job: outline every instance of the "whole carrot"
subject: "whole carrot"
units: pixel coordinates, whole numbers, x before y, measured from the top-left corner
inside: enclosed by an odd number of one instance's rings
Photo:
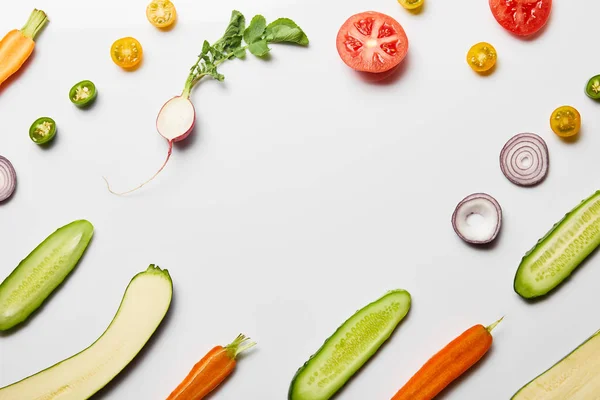
[[[501,319],[490,326],[476,325],[466,331],[450,343],[430,359],[394,396],[391,400],[430,400],[434,398],[453,381],[459,377],[480,360],[487,353],[493,342],[491,331],[503,320]]]
[[[169,396],[166,400],[201,400],[226,379],[233,371],[236,365],[236,358],[238,354],[254,346],[254,342],[248,342],[250,339],[240,334],[232,343],[224,347],[220,346],[216,346],[205,355],[192,369],[186,377],[179,385]]]
[[[25,25],[20,30],[14,29],[7,33],[0,41],[0,85],[21,68],[21,67],[33,52],[35,45],[34,39],[37,34],[44,26],[48,21],[46,14],[40,10],[34,9]]]

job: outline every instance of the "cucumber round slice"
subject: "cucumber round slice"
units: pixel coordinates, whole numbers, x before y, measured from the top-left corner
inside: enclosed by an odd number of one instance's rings
[[[94,228],[92,224],[85,220],[78,220],[60,228],[49,236],[28,255],[0,285],[0,331],[9,329],[28,318],[63,281],[75,267],[88,245],[92,237]]]
[[[521,297],[529,299],[545,295],[555,288],[569,276],[579,265],[600,243],[600,190],[580,204],[570,212],[549,231],[523,258],[516,274],[514,282],[514,289]]]
[[[49,368],[9,386],[0,389],[0,400],[33,399],[80,400],[89,398],[102,388],[127,366],[148,341],[163,319],[169,309],[172,297],[172,281],[168,271],[151,265],[147,270],[136,275],[128,285],[119,308],[113,320],[101,337],[85,350]]]
[[[289,400],[326,400],[332,397],[366,362],[380,347],[389,337],[408,312],[411,305],[411,296],[406,290],[396,290],[388,293],[381,298],[358,311],[342,325],[337,330],[309,360],[298,370],[291,383],[288,395]]]

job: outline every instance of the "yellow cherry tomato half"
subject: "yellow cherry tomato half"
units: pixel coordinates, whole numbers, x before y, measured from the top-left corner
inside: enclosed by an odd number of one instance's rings
[[[556,109],[552,114],[550,120],[550,124],[552,129],[555,134],[561,137],[571,137],[579,133],[581,126],[581,117],[579,112],[574,108],[570,106],[563,106]]]
[[[488,71],[493,68],[496,63],[497,57],[497,53],[494,47],[490,44],[486,42],[481,42],[476,44],[471,47],[467,54],[467,61],[469,65],[474,71],[479,72],[484,72]]]
[[[153,25],[158,28],[166,28],[172,25],[175,21],[177,17],[176,9],[173,3],[169,0],[154,0],[146,7],[146,15],[149,22]]]
[[[125,37],[114,42],[111,48],[111,57],[115,64],[123,68],[129,69],[137,66],[141,61],[143,57],[143,50],[141,44],[135,38],[129,37]]]
[[[406,9],[411,10],[416,9],[420,7],[424,4],[424,0],[398,0],[399,3]]]

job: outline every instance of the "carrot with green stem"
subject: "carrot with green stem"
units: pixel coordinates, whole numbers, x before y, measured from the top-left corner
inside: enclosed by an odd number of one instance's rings
[[[493,338],[491,334],[492,330],[502,321],[504,317],[487,327],[479,324],[470,328],[451,342],[428,361],[420,369],[394,396],[391,400],[430,400],[434,398],[451,383],[458,378],[474,365],[485,355],[492,345]]]
[[[256,345],[241,333],[232,343],[226,346],[216,346],[205,355],[192,369],[186,377],[169,396],[166,400],[201,400],[223,382],[233,371],[236,365],[236,358],[242,352]]]
[[[7,33],[0,41],[0,85],[20,69],[30,56],[35,48],[35,37],[48,21],[47,15],[41,10],[34,9],[25,25],[20,30],[14,29]]]

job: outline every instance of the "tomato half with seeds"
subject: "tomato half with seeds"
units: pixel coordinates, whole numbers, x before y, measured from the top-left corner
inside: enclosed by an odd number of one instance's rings
[[[358,71],[374,73],[380,73],[388,71],[397,66],[406,56],[409,44],[405,31],[397,21],[387,15],[371,11],[357,14],[349,18],[340,29],[337,36],[337,50],[343,62],[353,69]]]
[[[175,21],[177,17],[176,9],[173,3],[169,0],[152,0],[148,5],[146,11],[146,15],[149,22],[153,25],[158,28],[166,28],[172,25]]]
[[[561,106],[552,113],[550,120],[551,128],[556,135],[565,138],[573,136],[579,133],[581,126],[581,117],[579,112],[574,107],[568,106]]]
[[[547,22],[549,18],[552,6],[552,0],[489,0],[490,7],[493,15],[500,25],[515,35],[524,36],[532,35],[540,30]]]
[[[114,42],[111,48],[111,58],[115,64],[122,68],[131,69],[137,66],[141,61],[143,57],[143,49],[139,41],[131,37],[125,37]]]

